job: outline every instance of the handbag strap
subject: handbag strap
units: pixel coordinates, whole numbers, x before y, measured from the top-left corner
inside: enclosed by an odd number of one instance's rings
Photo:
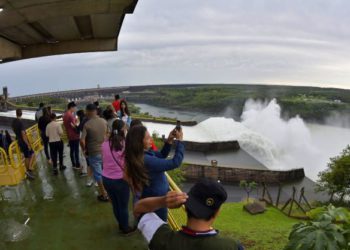
[[[113,153],[112,148],[109,142],[109,146],[112,157],[117,165],[118,165],[121,170],[124,171],[124,170],[123,166],[122,168],[120,164],[115,157]]]

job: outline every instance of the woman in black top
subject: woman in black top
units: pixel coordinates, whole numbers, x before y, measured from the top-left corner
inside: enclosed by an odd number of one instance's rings
[[[40,133],[44,146],[44,150],[46,158],[49,163],[51,162],[49,151],[48,152],[49,139],[46,135],[46,129],[47,125],[51,122],[49,109],[45,107],[43,109],[43,115],[39,118],[38,122],[38,126]]]

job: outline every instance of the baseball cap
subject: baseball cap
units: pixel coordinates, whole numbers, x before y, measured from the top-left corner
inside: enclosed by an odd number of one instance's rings
[[[186,209],[190,211],[196,218],[207,218],[211,216],[215,212],[219,209],[222,204],[226,201],[227,197],[227,193],[221,184],[217,182],[207,179],[203,179],[196,183],[191,189],[188,194],[189,198],[187,200],[185,204]]]

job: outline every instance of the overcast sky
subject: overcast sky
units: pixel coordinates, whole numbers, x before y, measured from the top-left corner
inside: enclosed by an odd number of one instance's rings
[[[184,83],[256,83],[325,86],[350,88],[350,14],[350,0],[220,0],[140,0],[133,14],[126,16],[119,38],[119,51],[115,52],[93,53],[57,56],[0,64],[0,86],[8,85],[11,96],[33,93],[91,87],[102,86]]]

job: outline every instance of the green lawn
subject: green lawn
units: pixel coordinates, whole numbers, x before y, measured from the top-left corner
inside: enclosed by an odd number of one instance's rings
[[[215,228],[219,229],[222,235],[240,240],[247,250],[282,250],[288,240],[289,233],[293,225],[299,221],[286,216],[278,210],[272,207],[268,207],[266,212],[264,214],[256,215],[251,215],[243,210],[243,203],[228,203],[224,205],[215,225]]]

